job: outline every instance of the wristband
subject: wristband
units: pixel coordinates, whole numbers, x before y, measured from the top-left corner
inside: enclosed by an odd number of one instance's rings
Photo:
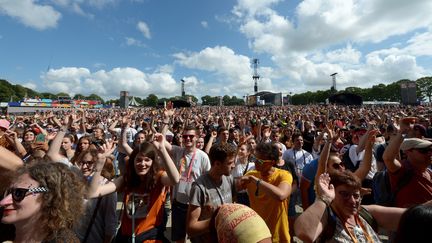
[[[316,199],[325,203],[327,208],[328,207],[329,207],[331,203],[331,201],[329,202],[322,197],[323,196],[317,196]]]
[[[261,182],[261,179],[259,179],[258,181],[257,179],[256,186],[255,196],[258,196],[259,194],[259,186]]]

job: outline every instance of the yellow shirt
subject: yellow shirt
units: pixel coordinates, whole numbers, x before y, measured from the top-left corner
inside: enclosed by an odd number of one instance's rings
[[[272,242],[290,242],[288,218],[288,209],[289,197],[282,201],[277,200],[271,197],[260,190],[258,196],[255,196],[256,184],[252,183],[248,183],[247,189],[250,201],[250,207],[258,213],[265,221],[272,234]],[[253,170],[249,171],[246,175],[252,175],[262,180],[275,186],[277,186],[281,183],[287,183],[292,186],[293,178],[290,172],[275,168],[275,171],[268,178],[262,178],[260,172]]]

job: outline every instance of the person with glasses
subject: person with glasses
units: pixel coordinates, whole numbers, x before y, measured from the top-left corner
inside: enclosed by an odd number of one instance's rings
[[[432,171],[430,168],[432,162],[431,158],[432,154],[432,142],[427,140],[416,138],[404,138],[406,134],[410,134],[416,120],[415,118],[406,117],[401,120],[400,127],[395,127],[396,130],[384,152],[383,157],[384,162],[389,173],[390,183],[392,190],[398,190],[395,199],[395,206],[402,207],[408,207],[425,202],[432,199]],[[401,149],[406,156],[406,160],[400,160],[399,151]],[[403,186],[399,185],[403,182]]]
[[[250,202],[250,207],[258,213],[263,218],[270,230],[273,242],[290,242],[291,240],[289,229],[288,216],[288,204],[292,189],[293,177],[291,173],[282,169],[274,168],[279,159],[279,147],[274,144],[268,143],[259,143],[256,148],[254,156],[250,159],[255,162],[255,170],[249,171],[240,180],[242,187],[247,189]]]
[[[13,181],[10,186],[6,191],[3,198],[0,202],[0,206],[3,210],[3,215],[1,222],[7,224],[13,224],[15,227],[15,236],[12,242],[79,242],[72,230],[79,218],[82,214],[83,210],[84,185],[77,174],[71,171],[68,166],[60,163],[37,162],[18,169]]]
[[[377,205],[361,205],[361,183],[360,179],[347,169],[343,171],[334,171],[332,174],[324,173],[320,175],[317,185],[317,198],[314,203],[303,212],[297,219],[294,226],[296,235],[301,241],[307,242],[381,242],[377,232],[378,227],[388,230],[396,230],[398,226],[401,216],[406,209],[404,208],[385,207]]]
[[[75,230],[75,233],[82,243],[87,242],[111,242],[115,235],[117,228],[117,218],[116,213],[117,197],[117,193],[114,192],[99,198],[93,198],[86,200],[85,215],[81,218],[78,226]],[[98,157],[98,149],[91,148],[82,152],[76,161],[76,165],[80,170],[84,178],[87,185],[92,181],[95,167]],[[112,158],[108,157],[101,173],[103,177],[99,184],[107,184],[114,176],[114,167],[112,162]]]
[[[196,144],[198,137],[196,127],[192,126],[186,126],[183,130],[181,138],[182,140],[182,147],[165,143],[167,149],[170,153],[177,168],[180,173],[180,181],[173,187],[171,196],[172,196],[172,231],[171,240],[178,242],[185,242],[186,236],[186,218],[189,202],[189,197],[192,184],[198,177],[210,170],[211,165],[208,155],[203,151],[196,148]],[[164,125],[165,127],[169,123],[169,119],[172,114],[165,112]]]

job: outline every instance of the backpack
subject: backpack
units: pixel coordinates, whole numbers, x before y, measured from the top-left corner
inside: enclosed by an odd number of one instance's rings
[[[409,171],[402,176],[398,182],[396,187],[393,191],[391,188],[389,172],[385,169],[386,170],[376,172],[372,180],[372,188],[375,202],[379,205],[386,206],[394,206],[397,194],[404,186],[408,184],[412,177],[413,173]]]
[[[346,169],[351,170],[349,171],[354,172],[359,168],[360,162],[358,162],[354,167],[354,165],[349,155],[349,152],[352,145],[350,145],[343,155],[342,158],[342,163],[344,164],[345,168]]]

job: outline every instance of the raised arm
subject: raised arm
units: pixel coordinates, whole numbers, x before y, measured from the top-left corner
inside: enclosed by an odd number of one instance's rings
[[[97,161],[95,165],[94,172],[92,179],[88,188],[87,195],[88,198],[94,198],[103,196],[111,193],[117,191],[121,190],[124,182],[123,175],[113,180],[112,183],[110,180],[107,184],[100,185],[100,181],[104,178],[100,175],[106,161],[107,156],[109,156],[112,152],[114,150],[112,142],[107,142],[100,147],[100,152],[98,155]]]
[[[165,145],[165,139],[164,135],[160,133],[156,133],[155,135],[155,139],[153,142],[159,153],[163,163],[166,173],[163,173],[161,180],[164,185],[171,186],[176,184],[179,182],[180,176],[178,171],[171,157],[166,149]]]
[[[315,178],[315,185],[318,185],[319,180],[319,176],[324,173],[327,172],[327,165],[330,153],[332,142],[334,138],[334,134],[333,125],[332,123],[328,123],[325,129],[325,131],[328,135],[326,143],[325,143],[320,155],[318,162],[318,167],[317,172]]]
[[[24,147],[18,138],[17,133],[11,130],[7,130],[5,133],[5,135],[9,143],[13,145],[15,149],[15,154],[16,154],[21,158],[23,158],[27,153],[26,149]]]
[[[296,220],[294,226],[295,233],[298,238],[305,242],[313,242],[319,237],[323,230],[327,222],[327,217],[326,210],[327,206],[331,204],[335,196],[335,191],[333,186],[330,182],[329,174],[325,173],[321,175],[320,174],[317,186],[317,197],[314,203],[303,212]]]
[[[262,180],[254,176],[250,175],[246,175],[241,178],[241,185],[245,185],[249,183],[253,183],[256,185],[258,193],[264,193],[276,200],[281,201],[282,201],[288,198],[292,191],[292,187],[289,183],[289,182],[284,180],[276,186]],[[292,182],[292,177],[291,180]]]
[[[56,162],[60,161],[62,158],[60,154],[59,153],[61,146],[63,138],[73,122],[73,116],[71,115],[69,116],[65,116],[64,124],[62,126],[62,123],[55,117],[53,117],[53,122],[60,128],[48,149],[47,154],[48,157],[51,161]]]
[[[410,131],[411,127],[411,125],[408,121],[406,122],[401,121],[400,127],[399,127],[395,124],[393,125],[396,131],[391,137],[388,145],[384,151],[383,155],[383,159],[388,171],[393,172],[395,172],[401,168],[401,163],[398,158],[399,158],[399,153],[400,147],[404,139],[404,134],[406,134]]]
[[[214,141],[215,140],[217,136],[217,132],[216,131],[212,131],[211,134],[211,135],[206,145],[204,152],[208,154],[209,154],[210,150],[213,145]]]
[[[128,116],[124,116],[122,119],[121,133],[120,134],[119,143],[120,147],[119,148],[127,155],[131,155],[133,149],[129,146],[126,134],[126,132],[129,128],[130,121],[130,117]]]
[[[10,171],[14,171],[23,166],[24,164],[22,160],[16,155],[12,152],[5,148],[1,146],[0,147],[0,169],[5,169]]]
[[[367,175],[371,168],[372,161],[373,145],[375,141],[376,135],[378,132],[378,130],[368,130],[364,137],[366,138],[365,141],[365,149],[364,147],[365,153],[363,159],[359,166],[359,168],[353,173],[361,180],[363,180]]]

